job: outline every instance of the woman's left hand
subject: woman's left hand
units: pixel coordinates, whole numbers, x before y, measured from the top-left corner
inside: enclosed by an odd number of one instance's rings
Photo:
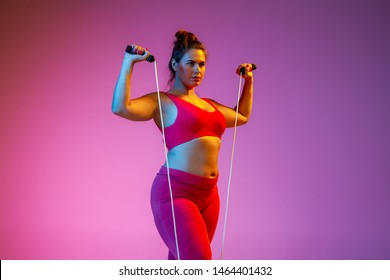
[[[252,68],[252,64],[246,63],[242,63],[244,64],[240,64],[236,71],[236,72],[239,76],[240,74],[241,69],[245,69],[244,70],[242,73],[242,78],[244,78],[246,80],[252,79],[253,77]]]

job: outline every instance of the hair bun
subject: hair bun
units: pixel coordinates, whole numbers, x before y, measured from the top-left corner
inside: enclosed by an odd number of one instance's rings
[[[175,36],[177,40],[177,42],[184,43],[185,46],[187,46],[189,42],[199,41],[198,40],[198,39],[194,33],[188,32],[185,30],[180,30],[176,32]]]
[[[177,39],[178,40],[182,40],[186,37],[187,31],[183,30],[180,30],[176,32],[175,36]]]

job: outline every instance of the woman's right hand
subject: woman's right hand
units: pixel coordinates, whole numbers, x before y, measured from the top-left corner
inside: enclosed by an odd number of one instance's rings
[[[140,46],[132,45],[133,49],[126,49],[124,58],[119,76],[114,90],[114,94],[112,104],[112,112],[117,115],[135,121],[145,121],[154,118],[158,109],[158,105],[156,96],[154,93],[136,98],[131,98],[131,78],[135,63],[146,60],[150,54],[148,50]]]
[[[145,60],[150,56],[150,52],[147,49],[137,45],[132,44],[131,46],[133,47],[134,54],[131,54],[127,52],[125,52],[125,60],[128,60],[134,63],[140,62]]]

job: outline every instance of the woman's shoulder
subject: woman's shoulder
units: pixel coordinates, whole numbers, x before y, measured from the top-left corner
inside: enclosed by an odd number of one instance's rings
[[[148,93],[143,96],[144,99],[148,99],[153,102],[153,103],[158,104],[160,100],[163,105],[165,104],[169,104],[173,103],[172,96],[173,95],[163,91],[159,91],[161,92],[152,92]]]
[[[151,92],[144,95],[145,96],[156,98],[158,98],[158,96],[159,94],[161,98],[166,97],[167,97],[168,93],[163,91],[159,91],[161,92]]]
[[[215,105],[219,104],[217,101],[211,98],[207,97],[203,97],[200,99],[202,99],[210,103],[213,103]]]
[[[143,98],[148,99],[152,99],[158,101],[159,95],[161,99],[166,99],[167,97],[168,99],[167,94],[168,93],[160,91],[159,93],[157,92],[152,92],[145,94],[142,96],[140,97]]]

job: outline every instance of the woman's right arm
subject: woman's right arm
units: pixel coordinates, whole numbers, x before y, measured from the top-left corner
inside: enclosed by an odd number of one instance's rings
[[[149,54],[146,50],[144,55],[131,54],[125,53],[124,59],[122,65],[118,79],[115,87],[112,104],[112,112],[117,115],[130,120],[137,121],[146,121],[153,118],[158,108],[155,94],[149,94],[135,99],[131,99],[131,79],[132,73],[135,63],[146,60]]]

